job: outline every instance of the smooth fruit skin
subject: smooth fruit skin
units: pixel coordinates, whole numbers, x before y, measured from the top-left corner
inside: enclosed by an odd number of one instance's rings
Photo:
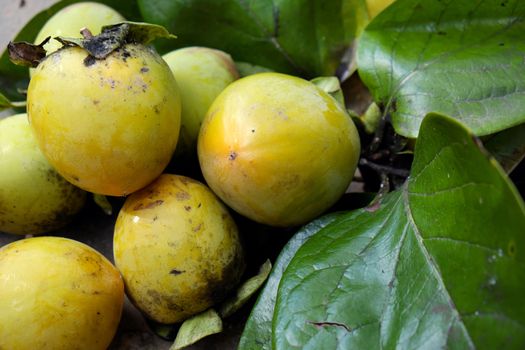
[[[39,44],[45,39],[50,36],[52,38],[59,36],[66,37],[77,38],[81,37],[80,30],[85,27],[89,29],[93,35],[99,34],[102,26],[113,24],[125,21],[125,18],[118,12],[106,5],[94,2],[79,2],[65,7],[52,16],[44,25],[39,32],[34,42],[35,44]],[[63,45],[55,40],[50,40],[44,47],[49,54],[59,49]]]
[[[129,196],[120,212],[115,226],[114,245],[114,254],[116,265],[121,272],[125,282],[127,295],[147,317],[161,323],[176,323],[204,310],[221,300],[238,282],[244,269],[244,258],[237,228],[226,208],[206,186],[189,178],[175,175],[163,174],[153,184]]]
[[[197,138],[203,120],[209,107],[220,92],[239,77],[234,63],[229,55],[222,51],[203,47],[186,47],[168,53],[162,56],[169,66],[177,81],[181,92],[182,108],[180,137],[177,151],[186,152],[195,155]]]
[[[43,153],[60,174],[73,184],[88,191],[101,194],[120,196],[129,194],[145,186],[160,175],[172,156],[177,143],[180,125],[180,98],[177,84],[168,66],[154,50],[142,45],[128,44],[101,60],[89,59],[86,51],[77,47],[64,48],[47,57],[36,69],[28,89],[28,113],[31,125]]]
[[[0,248],[0,317],[0,349],[9,349],[18,350],[33,349],[68,350],[72,349],[101,350],[108,347],[117,329],[124,301],[124,286],[118,271],[110,262],[99,253],[86,245],[69,239],[57,237],[36,237],[17,241]]]
[[[222,92],[210,107],[200,132],[198,143],[198,155],[202,171],[209,186],[227,205],[248,218],[268,225],[285,227],[300,225],[311,220],[334,204],[345,191],[352,179],[360,152],[359,136],[351,119],[335,100],[311,83],[302,79],[278,73],[262,73],[243,78],[233,83]]]
[[[20,114],[0,120],[0,232],[15,234],[38,234],[57,229],[67,224],[84,205],[86,197],[86,193],[68,182],[53,169],[40,150],[30,128],[26,114]]]

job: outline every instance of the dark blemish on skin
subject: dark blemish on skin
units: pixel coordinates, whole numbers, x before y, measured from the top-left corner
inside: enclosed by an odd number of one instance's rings
[[[243,254],[242,249],[236,249],[232,258],[222,269],[221,277],[211,275],[204,270],[204,275],[206,286],[205,290],[208,291],[207,295],[209,300],[213,301],[214,304],[223,300],[231,289],[237,284],[245,269],[244,255]]]
[[[443,31],[438,31],[437,34],[443,36],[447,35],[447,32]]]
[[[202,223],[200,223],[200,224],[191,230],[194,232],[195,232],[199,231],[202,227]]]
[[[254,133],[255,131],[255,129],[251,129],[251,132]]]
[[[79,177],[74,175],[71,176],[71,177],[74,181],[79,182]]]
[[[94,105],[97,105],[101,102],[98,100],[94,100],[92,101]]]
[[[130,51],[129,53],[127,50],[123,49],[122,52],[122,57],[124,62],[126,62],[127,58],[131,57]]]
[[[506,45],[502,42],[503,43],[499,43],[499,46],[503,46]]]
[[[198,208],[200,208],[202,204],[200,202],[197,207]]]
[[[141,73],[145,73],[149,71],[149,68],[147,67],[142,67],[140,70]]]
[[[153,221],[156,221],[158,218],[158,216],[155,216],[153,219]]]
[[[190,206],[184,206],[184,209],[187,211],[191,211],[192,207]]]
[[[186,200],[190,198],[191,196],[190,197],[189,193],[183,191],[181,192],[176,193],[176,199],[180,201],[182,200]]]
[[[96,58],[94,56],[88,55],[84,60],[83,62],[86,67],[88,67],[94,65],[96,62]]]
[[[155,105],[154,107],[154,111],[156,114],[160,114],[160,110],[158,105]]]
[[[237,155],[237,153],[233,151],[231,152],[230,153],[228,157],[228,159],[232,161],[236,159]]]
[[[137,211],[138,210],[150,209],[158,206],[163,204],[165,202],[162,200],[157,200],[153,202],[151,202],[145,205],[142,203],[140,203],[133,208],[133,210]]]
[[[186,271],[182,270],[172,269],[170,272],[170,274],[175,275],[179,275],[185,272]]]

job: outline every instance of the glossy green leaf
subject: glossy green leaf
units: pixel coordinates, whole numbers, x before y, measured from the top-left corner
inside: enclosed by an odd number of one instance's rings
[[[220,317],[216,311],[212,309],[208,309],[208,310],[196,315],[182,323],[178,332],[174,343],[170,348],[170,350],[179,350],[193,344],[207,336],[221,332],[223,328],[222,321]]]
[[[503,131],[488,137],[488,139],[483,141],[485,147],[496,159],[507,173],[511,173],[518,164],[525,159],[525,123]]]
[[[346,213],[309,239],[297,252],[284,273],[279,287],[273,322],[273,344],[276,349],[472,349],[476,347],[490,349],[521,349],[525,348],[525,220],[525,205],[500,167],[479,145],[465,128],[451,118],[432,114],[424,120],[416,146],[412,174],[404,187],[385,196],[380,205]]]
[[[428,112],[438,112],[452,116],[468,126],[477,135],[487,135],[525,122],[525,39],[525,2],[521,0],[479,1],[398,0],[373,20],[363,33],[358,46],[357,62],[360,76],[372,92],[375,102],[384,107],[386,113],[391,114],[395,130],[405,136],[416,137],[422,120]]]
[[[248,62],[281,72],[295,74],[310,78],[322,75],[333,75],[338,67],[341,59],[347,49],[369,20],[364,0],[311,1],[307,0],[251,1],[229,0],[225,1],[207,0],[138,0],[145,21],[162,25],[178,36],[179,40],[161,45],[160,51],[164,52],[181,47],[198,45],[220,49],[230,54],[236,60]]]
[[[267,281],[247,322],[240,341],[238,350],[271,350],[271,324],[274,311],[278,285],[284,271],[292,258],[302,244],[314,234],[343,214],[340,213],[334,213],[322,217],[314,221],[307,225],[294,235],[281,252]]]

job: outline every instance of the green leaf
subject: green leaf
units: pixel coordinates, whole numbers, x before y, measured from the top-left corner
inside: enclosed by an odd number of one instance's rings
[[[225,1],[207,0],[138,0],[145,21],[162,25],[179,37],[178,41],[158,46],[160,51],[164,52],[186,46],[205,46],[219,49],[229,53],[235,60],[248,62],[281,72],[299,75],[309,78],[317,76],[334,74],[345,51],[362,30],[368,21],[367,9],[364,0],[343,0],[321,1],[299,0],[261,1],[251,1],[229,0]]]
[[[308,239],[322,228],[329,224],[341,215],[340,213],[333,213],[320,218],[307,225],[295,234],[282,250],[279,256],[264,288],[259,296],[256,304],[245,326],[238,349],[241,350],[271,350],[271,324],[274,311],[278,285],[284,271],[300,246]]]
[[[372,92],[375,102],[385,108],[385,114],[391,114],[393,124],[397,132],[408,137],[416,137],[423,117],[430,112],[438,112],[449,115],[464,123],[477,135],[487,135],[525,122],[525,41],[522,36],[525,31],[525,2],[521,0],[487,1],[450,1],[398,0],[375,18],[365,30],[359,42],[357,57],[359,75]]]
[[[93,193],[93,199],[97,206],[107,215],[112,215],[113,211],[112,205],[111,204],[108,199],[105,195],[97,194]]]
[[[525,345],[525,220],[525,205],[497,163],[484,152],[466,129],[451,118],[431,114],[422,123],[420,136],[417,141],[411,177],[403,188],[384,197],[379,206],[349,212],[322,229],[299,249],[284,273],[279,287],[273,322],[273,341],[276,349],[306,348],[347,349],[472,349],[476,347],[491,349],[523,349]]]
[[[271,72],[272,70],[265,67],[260,66],[245,62],[235,62],[235,65],[240,76],[243,77],[255,74],[267,72]]]
[[[379,107],[376,103],[371,103],[363,115],[359,117],[364,126],[365,131],[370,134],[374,133],[378,127],[380,123],[381,117],[382,116],[381,111]]]
[[[193,344],[205,337],[222,331],[222,320],[216,311],[212,309],[208,309],[208,310],[197,315],[187,320],[181,325],[174,343],[170,348],[170,350],[178,350]]]
[[[339,103],[342,108],[345,108],[345,104],[344,97],[338,77],[333,76],[328,77],[317,77],[311,80],[311,82],[320,88],[331,96]]]
[[[0,111],[10,108],[16,108],[25,107],[26,103],[24,102],[13,102],[9,100],[6,96],[1,93],[0,94]]]
[[[525,123],[490,136],[488,139],[483,141],[485,147],[496,159],[507,173],[511,173],[518,164],[525,159]]]
[[[270,260],[266,260],[264,264],[261,266],[259,271],[257,275],[252,277],[246,281],[237,289],[236,294],[232,297],[224,301],[221,305],[219,311],[219,315],[223,318],[229,317],[237,311],[249,300],[251,296],[255,294],[259,288],[263,285],[271,271],[272,267]]]

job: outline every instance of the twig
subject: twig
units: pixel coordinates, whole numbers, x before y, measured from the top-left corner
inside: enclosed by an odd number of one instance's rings
[[[385,165],[382,165],[371,162],[364,158],[362,158],[359,162],[360,165],[369,167],[370,168],[376,171],[381,174],[390,174],[402,177],[408,177],[409,175],[409,171],[405,169],[400,169]]]

